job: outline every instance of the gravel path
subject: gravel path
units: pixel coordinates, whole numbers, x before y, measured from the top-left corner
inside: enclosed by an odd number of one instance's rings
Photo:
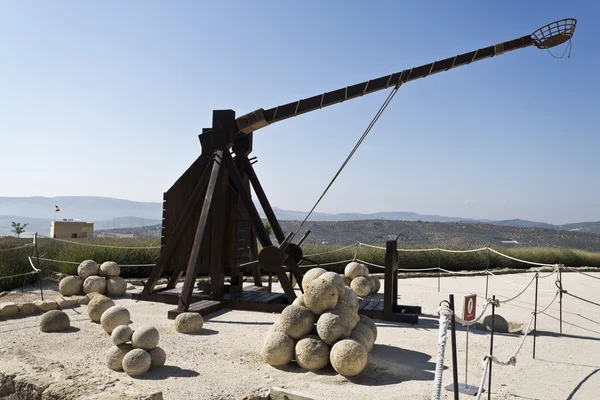
[[[283,387],[325,399],[370,399],[376,397],[391,399],[430,399],[437,352],[438,320],[436,313],[439,302],[453,292],[461,313],[463,296],[474,292],[484,297],[486,277],[442,277],[441,292],[437,292],[437,278],[400,279],[400,303],[422,305],[424,314],[416,326],[376,321],[379,335],[366,368],[360,376],[352,380],[340,377],[331,368],[314,374],[291,364],[281,369],[262,364],[259,353],[263,337],[269,326],[279,318],[278,314],[223,310],[208,317],[203,334],[189,336],[176,333],[165,313],[174,306],[119,298],[116,303],[130,309],[134,328],[148,324],[156,326],[161,334],[160,345],[167,353],[167,365],[138,379],[108,370],[104,365],[104,355],[112,342],[99,325],[88,320],[85,305],[68,311],[73,328],[65,333],[41,333],[38,328],[39,316],[0,321],[0,372],[43,377],[63,382],[64,390],[74,399],[102,399],[122,393],[152,393],[161,391],[165,399],[239,399],[244,395],[274,386]],[[563,334],[559,336],[558,301],[538,320],[537,359],[532,359],[532,338],[528,337],[515,366],[493,366],[493,399],[596,399],[600,383],[600,363],[596,358],[600,351],[600,320],[599,307],[565,296]],[[509,321],[514,330],[524,330],[533,309],[534,291],[529,289],[519,298],[498,308],[497,312]],[[469,383],[478,385],[481,375],[481,358],[489,352],[489,333],[473,327],[469,337]],[[533,275],[524,273],[517,275],[501,275],[501,279],[489,277],[489,294],[503,300],[517,294]],[[562,286],[572,293],[600,303],[599,281],[576,273],[564,273]],[[518,348],[522,335],[516,334],[499,334],[494,337],[494,355],[504,361]],[[539,308],[551,302],[555,292],[554,277],[540,280]],[[464,382],[465,358],[465,329],[457,327],[459,381]],[[444,386],[452,382],[450,341],[448,342],[443,381]],[[443,391],[443,399],[452,399],[451,393]],[[479,297],[478,310],[483,308],[483,297]],[[8,294],[1,301],[13,301]],[[599,278],[600,273],[589,273]]]

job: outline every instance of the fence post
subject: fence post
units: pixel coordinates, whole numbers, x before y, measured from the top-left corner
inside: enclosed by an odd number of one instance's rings
[[[38,274],[38,276],[40,284],[41,300],[43,301],[44,300],[43,289],[43,279],[40,262],[39,258],[39,254],[37,242],[37,231],[34,235],[34,243],[36,255],[37,264],[37,268],[41,271]]]
[[[455,400],[459,400],[459,388],[458,377],[457,354],[456,342],[455,319],[455,314],[454,295],[450,293],[449,298],[450,307],[452,311],[451,327],[452,341],[452,353],[453,375],[453,391]]]
[[[437,254],[438,252],[437,258],[438,276],[438,294],[440,291],[441,273],[441,268],[440,253],[440,249],[438,248]]]
[[[495,308],[496,301],[495,300],[495,296],[494,294],[492,301],[493,299],[492,306],[491,331],[490,346],[490,357],[493,356],[493,346],[494,330]],[[491,391],[492,371],[492,365],[493,363],[491,359],[490,360],[488,379],[488,400],[491,400]]]
[[[488,246],[487,250],[486,267],[486,292],[485,296],[486,302],[488,298],[488,294],[489,276],[489,265],[490,251]]]
[[[536,277],[535,296],[534,315],[534,319],[533,340],[533,359],[535,359],[536,350],[537,324],[537,314],[538,292],[538,283],[539,273],[536,273]]]
[[[562,275],[562,268],[563,264],[559,264],[558,269],[558,276],[560,289],[559,300],[559,316],[560,332],[562,335],[562,324],[563,304],[563,296]]]

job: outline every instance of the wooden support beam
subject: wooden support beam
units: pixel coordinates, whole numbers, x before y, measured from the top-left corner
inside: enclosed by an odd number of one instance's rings
[[[398,260],[397,243],[394,239],[386,242],[385,265],[384,292],[384,307],[383,314],[384,318],[391,318],[394,313],[394,310],[397,305],[398,281]]]
[[[222,168],[218,182],[215,188],[215,196],[213,200],[213,206],[211,214],[210,239],[210,253],[209,257],[210,273],[210,290],[212,295],[219,300],[223,298],[224,288],[224,262],[223,256],[226,248],[224,238],[226,218],[226,206],[228,202],[226,199],[228,188],[228,173],[227,168]]]
[[[187,311],[191,303],[195,280],[197,273],[197,262],[200,249],[205,232],[207,222],[211,209],[213,197],[221,169],[221,164],[224,152],[223,150],[217,150],[214,155],[215,159],[212,164],[212,168],[200,217],[196,232],[195,237],[186,272],[186,276],[179,302],[178,311]]]
[[[249,191],[244,186],[242,177],[239,171],[235,165],[229,152],[225,152],[223,155],[223,160],[235,185],[238,189],[241,199],[244,203],[249,214],[254,228],[263,247],[272,246],[272,244],[269,235],[264,226],[256,208],[252,201]]]
[[[285,240],[285,235],[278,221],[255,171],[254,170],[251,163],[246,155],[241,155],[240,158],[248,174],[251,183],[268,220],[277,239],[280,244]]]
[[[203,196],[206,192],[208,181],[214,160],[212,158],[208,163],[201,176],[174,229],[171,233],[167,242],[163,248],[159,259],[156,266],[152,270],[149,278],[142,292],[145,294],[151,293],[173,253],[185,228],[190,220],[193,213],[197,207]],[[173,275],[170,280],[173,280],[173,276],[178,276],[174,280],[176,284],[183,271],[173,271]]]

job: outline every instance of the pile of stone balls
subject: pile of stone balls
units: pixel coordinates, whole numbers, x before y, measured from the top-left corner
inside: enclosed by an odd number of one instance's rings
[[[127,285],[125,280],[119,276],[120,272],[120,268],[117,263],[110,261],[105,262],[99,265],[93,260],[84,260],[77,268],[77,276],[68,276],[62,279],[59,283],[59,291],[64,296],[94,293],[106,294],[113,297],[119,297],[124,295],[126,291]]]
[[[262,355],[265,362],[274,366],[286,365],[293,360],[302,368],[312,371],[320,370],[331,364],[335,371],[344,376],[357,376],[366,367],[369,353],[373,348],[377,335],[376,325],[367,317],[358,315],[358,299],[356,293],[345,285],[343,277],[335,272],[320,273],[311,269],[304,277],[302,282],[305,292],[290,305],[284,309],[278,322],[273,325],[262,346]]]
[[[351,262],[345,267],[344,274],[344,280],[345,284],[353,289],[358,296],[363,298],[378,292],[380,288],[380,283],[379,279],[369,275],[369,270],[364,264],[357,262]]]
[[[166,352],[158,346],[160,337],[157,328],[150,326],[143,326],[133,330],[130,326],[130,312],[124,307],[115,305],[114,301],[104,295],[96,294],[90,301],[88,305],[88,315],[92,321],[100,323],[103,329],[111,335],[111,339],[114,345],[109,349],[106,355],[106,364],[109,369],[117,371],[123,371],[130,376],[142,375],[152,368],[163,366],[166,361]]]

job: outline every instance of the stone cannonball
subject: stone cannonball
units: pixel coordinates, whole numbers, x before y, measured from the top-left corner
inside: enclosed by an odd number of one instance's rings
[[[161,367],[165,364],[167,356],[165,351],[160,347],[156,347],[153,349],[148,351],[149,354],[151,358],[151,368]]]
[[[139,348],[135,348],[126,353],[122,360],[122,366],[123,370],[127,375],[132,376],[136,376],[141,375],[145,373],[150,369],[152,360],[150,354],[146,350]]]
[[[99,268],[99,276],[106,277],[108,277],[119,276],[120,272],[120,268],[118,264],[116,262],[110,261],[105,261],[107,262],[102,263]]]
[[[373,340],[375,341],[377,337],[377,328],[374,322],[368,317],[364,315],[360,315],[360,319],[359,324],[363,324],[365,325],[373,332],[374,338]]]
[[[330,347],[317,336],[315,335],[310,335],[296,342],[295,351],[295,357],[298,364],[301,368],[313,371],[321,369],[327,366],[329,362],[330,352]]]
[[[355,292],[350,287],[346,287],[346,288],[345,292],[343,296],[339,301],[340,302],[350,306],[353,311],[358,312],[359,305],[359,301],[357,296]]]
[[[337,304],[339,297],[339,289],[329,280],[318,277],[305,288],[304,297],[304,302],[310,311],[318,315],[319,315],[326,311],[334,308]]]
[[[323,279],[332,282],[333,285],[336,286],[339,292],[339,293],[340,298],[345,292],[346,284],[345,286],[344,279],[340,275],[334,272],[329,271],[323,274],[319,277],[319,279]]]
[[[120,297],[124,295],[127,289],[127,285],[126,281],[122,278],[118,276],[113,276],[106,278],[106,291],[108,295],[116,297]]]
[[[192,312],[185,312],[180,314],[176,317],[174,322],[175,330],[180,333],[187,334],[197,333],[201,331],[203,327],[204,321],[202,315],[198,313]]]
[[[102,277],[98,276],[89,276],[84,280],[83,285],[83,291],[85,294],[94,293],[104,294],[106,291],[106,279]]]
[[[345,276],[352,280],[360,276],[364,276],[365,270],[364,265],[358,262],[353,261],[348,264],[345,268],[344,273]]]
[[[88,315],[92,321],[100,323],[102,314],[108,309],[116,305],[112,300],[105,296],[98,294],[91,299],[88,304],[87,309]]]
[[[121,325],[114,328],[111,334],[111,339],[114,344],[117,345],[123,344],[131,341],[133,333],[132,328],[126,324],[127,325]]]
[[[360,320],[359,314],[346,304],[342,302],[338,302],[335,308],[329,311],[334,314],[339,315],[343,320],[346,325],[351,329],[352,329],[357,325]]]
[[[316,320],[316,316],[307,308],[297,305],[291,304],[282,311],[280,319],[278,322],[279,330],[293,339],[300,339],[313,331]]]
[[[265,337],[262,347],[263,360],[267,363],[273,366],[278,366],[287,364],[294,358],[295,348],[294,340],[288,336],[281,332],[273,331]]]
[[[57,310],[52,310],[44,313],[40,320],[40,330],[43,332],[57,332],[66,330],[70,328],[70,321],[69,317],[65,312]]]
[[[304,289],[315,279],[319,277],[321,275],[327,272],[324,268],[314,267],[307,271],[304,275],[302,281],[302,285]]]
[[[346,325],[344,317],[330,312],[326,312],[320,316],[317,322],[317,333],[321,340],[331,346],[340,340],[349,337],[351,332],[350,326]]]
[[[302,294],[300,294],[293,302],[292,304],[294,305],[298,305],[304,307],[306,307],[306,305],[304,302],[304,295]]]
[[[355,327],[350,334],[350,338],[355,339],[364,346],[368,353],[371,351],[374,345],[375,341],[375,336],[372,330],[364,324],[359,323]]]
[[[142,326],[134,331],[132,338],[132,343],[133,347],[146,350],[150,350],[158,346],[160,336],[158,331],[155,327],[151,326]]]
[[[330,354],[330,360],[333,367],[338,373],[344,376],[355,376],[361,373],[366,366],[368,359],[368,354],[365,348],[357,341],[350,339],[344,339],[333,345]]]
[[[351,283],[351,287],[359,297],[368,297],[371,292],[371,281],[367,278],[360,276],[361,277],[354,278]]]
[[[121,344],[113,346],[107,351],[106,356],[106,366],[110,369],[116,371],[122,371],[123,369],[122,365],[123,359],[126,354],[134,348],[129,344]]]
[[[98,275],[99,270],[99,266],[98,265],[95,261],[91,260],[85,260],[79,264],[78,269],[77,267],[77,272],[80,278],[84,279],[84,280],[90,276],[93,276]]]
[[[83,279],[78,276],[67,276],[60,280],[59,285],[59,292],[64,296],[71,296],[76,295],[82,293],[83,283]]]
[[[108,333],[112,333],[115,328],[122,325],[129,325],[130,321],[130,314],[128,310],[124,307],[120,306],[114,306],[107,309],[101,316],[100,322],[103,329]]]

